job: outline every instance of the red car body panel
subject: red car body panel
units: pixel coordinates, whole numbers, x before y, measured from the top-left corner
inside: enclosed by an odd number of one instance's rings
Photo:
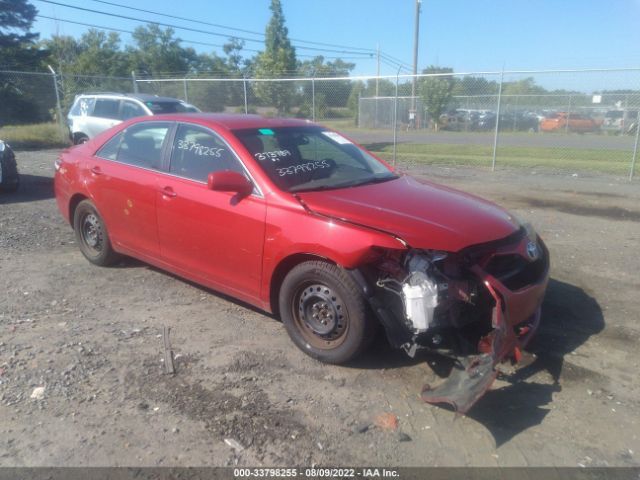
[[[448,188],[431,183],[421,183],[407,175],[394,180],[382,183],[329,191],[301,193],[300,196],[310,209],[329,216],[346,219],[362,225],[367,225],[398,235],[413,248],[425,248],[455,252],[470,245],[483,243],[510,235],[520,228],[516,220],[504,210],[485,200]]]

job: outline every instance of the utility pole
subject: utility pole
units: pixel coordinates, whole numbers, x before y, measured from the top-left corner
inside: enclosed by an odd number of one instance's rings
[[[380,53],[379,42],[376,47],[377,57],[377,66],[376,85],[375,96],[378,97],[379,95],[379,87],[380,67]]]
[[[377,128],[378,118],[379,87],[380,67],[380,53],[379,42],[376,46],[377,58],[377,71],[375,87],[375,96],[374,103],[375,107],[374,112],[374,128]]]
[[[414,36],[413,68],[411,110],[409,114],[410,116],[410,125],[415,128],[416,112],[417,108],[416,99],[417,67],[418,55],[419,23],[421,0],[415,0],[415,13]]]

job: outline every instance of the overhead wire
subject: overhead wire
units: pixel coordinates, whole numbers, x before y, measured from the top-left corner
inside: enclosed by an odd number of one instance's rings
[[[112,27],[108,27],[90,23],[76,21],[37,14],[36,17],[73,24],[104,30],[130,34],[133,35],[135,32],[128,30]],[[224,45],[198,41],[185,39],[179,37],[175,40],[189,44],[207,46],[220,48],[224,48]],[[337,57],[323,56],[324,58],[331,59],[355,59],[353,60],[362,59],[368,59],[368,56],[348,57],[342,57],[344,56]],[[261,53],[261,50],[254,49],[243,47],[240,49],[243,50],[257,53]],[[299,57],[312,58],[318,57],[318,55],[312,55],[298,54]]]
[[[51,0],[36,0],[41,2],[65,7],[87,12],[144,23],[151,23],[170,28],[189,31],[203,34],[228,38],[230,35],[226,34],[187,27],[180,26],[174,24],[155,21],[151,22],[145,19],[134,17],[77,6]],[[297,45],[294,47],[301,49],[334,53],[353,54],[361,54],[364,52],[355,51],[354,49],[346,50],[337,50],[333,49],[310,47]],[[232,37],[249,42],[261,43],[264,41],[235,35],[231,35]]]
[[[246,33],[265,37],[266,33],[238,28],[191,18],[183,17],[155,11],[143,9],[109,1],[103,0],[90,0],[95,2],[112,6],[143,12],[175,19],[183,20],[195,23]],[[374,53],[375,51],[370,48],[358,47],[306,40],[295,38],[289,38],[293,42],[304,43],[312,45],[316,45],[354,50],[360,50],[367,53]]]

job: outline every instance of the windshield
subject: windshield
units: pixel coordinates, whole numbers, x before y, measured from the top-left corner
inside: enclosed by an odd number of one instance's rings
[[[397,178],[385,165],[338,133],[311,126],[309,127],[292,127],[237,130],[233,132],[239,139],[274,183],[283,190],[293,192],[343,188],[384,181]]]

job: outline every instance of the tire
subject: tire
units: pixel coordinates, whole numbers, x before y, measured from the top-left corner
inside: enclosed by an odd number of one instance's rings
[[[89,139],[87,135],[81,133],[77,133],[74,137],[74,144],[77,145],[83,144],[89,141]]]
[[[17,167],[17,163],[14,155],[11,150],[5,150],[5,152],[0,154],[0,192],[8,193],[12,193],[18,190],[20,182],[20,178]]]
[[[77,206],[74,212],[73,223],[76,240],[83,255],[92,263],[99,266],[107,266],[112,265],[119,259],[119,255],[113,250],[104,221],[91,201],[87,200],[83,200]]]
[[[306,354],[325,363],[341,364],[353,359],[365,350],[375,333],[375,323],[369,318],[365,299],[357,285],[344,269],[323,261],[307,261],[296,266],[287,274],[280,289],[279,302],[281,318],[292,341]]]

